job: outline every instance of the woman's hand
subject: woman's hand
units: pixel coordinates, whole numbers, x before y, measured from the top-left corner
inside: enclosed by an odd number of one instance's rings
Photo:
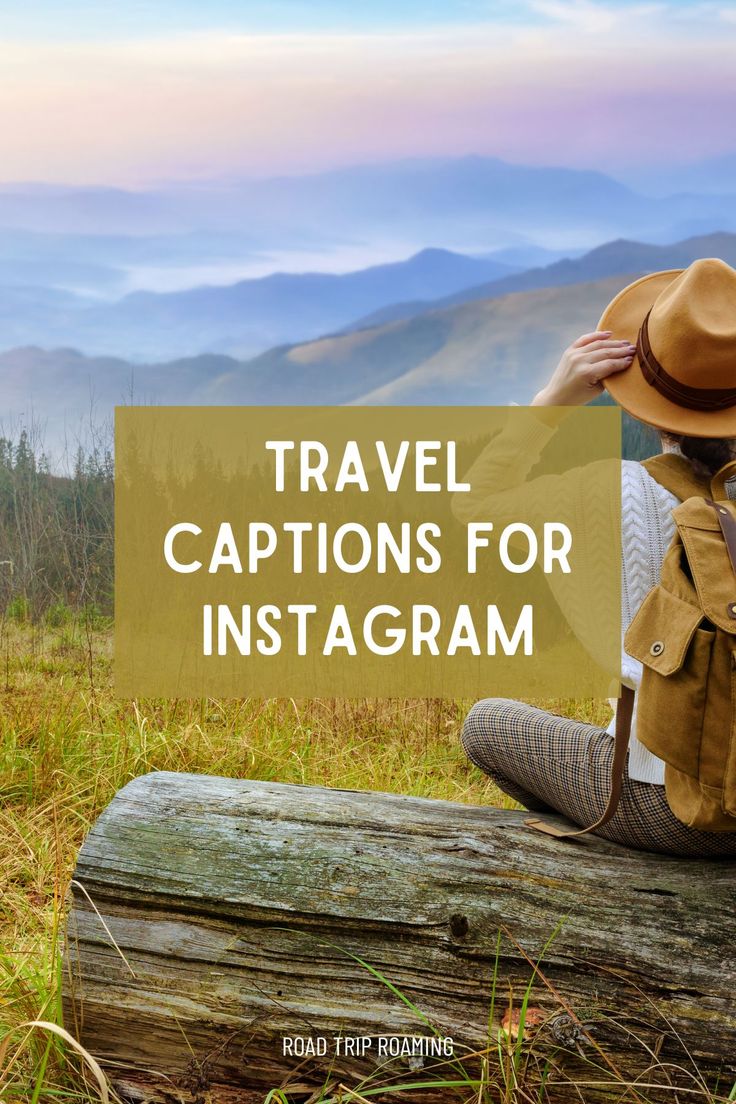
[[[612,339],[610,331],[595,331],[581,336],[566,349],[548,384],[533,398],[531,406],[575,406],[584,404],[604,390],[600,380],[614,373],[622,371],[630,366],[637,349],[627,341]]]

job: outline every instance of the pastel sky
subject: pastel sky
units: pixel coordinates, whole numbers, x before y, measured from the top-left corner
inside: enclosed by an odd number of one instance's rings
[[[125,3],[40,0],[26,5],[0,0],[0,130],[2,179],[140,186],[154,182],[306,171],[394,157],[486,153],[529,164],[557,164],[625,170],[647,159],[674,164],[736,151],[736,6],[727,2],[564,0],[373,0],[357,4],[348,0],[149,0]]]

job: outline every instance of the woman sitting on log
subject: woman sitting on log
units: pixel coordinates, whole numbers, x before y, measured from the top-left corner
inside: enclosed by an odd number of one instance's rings
[[[531,403],[534,407],[583,405],[606,388],[619,405],[639,420],[659,430],[664,452],[680,459],[643,463],[622,461],[622,629],[626,631],[648,593],[659,583],[663,560],[676,528],[671,512],[682,501],[698,494],[709,501],[713,476],[736,458],[736,272],[720,260],[701,260],[684,270],[655,273],[628,285],[606,308],[597,331],[580,337],[566,350],[551,378]],[[736,856],[736,818],[725,817],[717,832],[689,826],[672,811],[665,786],[665,763],[636,739],[636,703],[630,690],[639,690],[643,664],[623,650],[622,677],[633,705],[627,761],[621,757],[620,798],[612,815],[608,804],[617,773],[614,758],[615,717],[608,730],[555,715],[518,701],[490,698],[476,703],[465,720],[462,738],[467,755],[505,792],[533,812],[560,812],[575,824],[631,848],[692,857]],[[482,455],[468,474],[474,486],[491,486],[487,458]],[[736,467],[732,465],[721,479],[721,501],[736,498]],[[725,748],[736,742],[734,717],[718,736]],[[731,716],[730,693],[724,676],[724,707]],[[541,417],[537,429],[543,447],[547,430]],[[667,729],[673,716],[662,714],[657,723]],[[736,602],[728,604],[730,615],[736,620]],[[736,652],[730,657],[736,671]]]

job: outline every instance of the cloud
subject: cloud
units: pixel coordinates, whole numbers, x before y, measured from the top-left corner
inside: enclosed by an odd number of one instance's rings
[[[619,22],[621,13],[606,5],[595,3],[590,0],[533,0],[530,6],[535,13],[551,20],[571,25],[584,33],[604,33],[615,27]]]
[[[590,0],[531,0],[538,17],[505,15],[504,21],[390,32],[327,34],[239,34],[216,31],[100,42],[5,41],[0,76],[0,131],[3,135],[3,174],[6,178],[139,184],[162,178],[197,178],[240,173],[309,171],[357,161],[416,155],[490,153],[526,163],[577,164],[611,170],[651,156],[673,161],[725,152],[728,137],[721,122],[736,110],[736,84],[732,65],[736,24],[726,24],[717,13],[685,25],[669,18],[663,5],[595,3]]]
[[[529,0],[529,11],[554,23],[562,24],[580,33],[594,35],[607,34],[615,30],[631,33],[633,26],[640,32],[642,27],[654,30],[656,25],[660,31],[666,30],[668,24],[671,31],[673,17],[688,17],[693,6],[674,5],[662,2],[644,3],[606,3],[595,0]]]

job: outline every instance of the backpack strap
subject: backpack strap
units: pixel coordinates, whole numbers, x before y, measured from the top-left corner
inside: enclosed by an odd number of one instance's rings
[[[716,516],[718,520],[734,574],[736,576],[736,519],[732,513],[725,506],[711,500],[706,500],[715,512]],[[736,613],[732,613],[731,616],[736,616]],[[731,604],[729,611],[733,608]]]
[[[736,500],[736,460],[732,460],[723,466],[713,477],[711,481],[711,498],[717,501]]]
[[[562,839],[569,839],[582,836],[594,831],[609,822],[615,814],[621,797],[626,766],[627,751],[630,739],[635,693],[629,686],[622,686],[616,713],[616,719],[613,756],[611,770],[611,784],[610,793],[606,807],[601,817],[593,824],[583,829],[566,831],[537,818],[526,819],[526,825],[551,836]]]
[[[736,483],[736,461],[730,461],[719,470],[710,480],[698,478],[692,470],[691,465],[687,459],[675,453],[667,453],[647,459],[641,462],[643,466],[654,479],[683,502],[692,497],[704,497],[707,503],[716,513],[732,566],[736,574],[736,521],[728,509],[718,505],[718,501],[726,501],[729,497],[729,484]]]
[[[681,501],[685,501],[689,498],[695,496],[710,497],[711,493],[710,481],[698,477],[693,471],[691,463],[687,458],[676,453],[665,453],[641,461],[642,466],[654,480],[677,497]]]

